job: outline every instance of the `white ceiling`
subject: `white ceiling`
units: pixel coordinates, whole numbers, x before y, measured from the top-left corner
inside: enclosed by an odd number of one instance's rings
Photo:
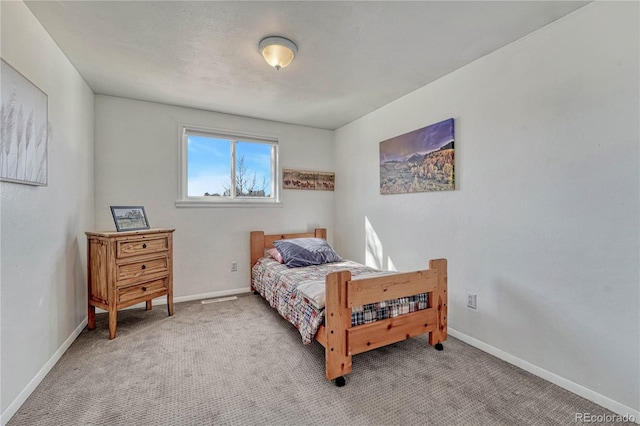
[[[335,129],[524,36],[589,3],[584,1],[420,1],[357,2],[181,1],[26,1],[27,5],[85,79],[95,93],[183,106],[327,129]],[[300,51],[289,68],[278,71],[268,66],[257,51],[258,42],[268,35],[281,35],[294,40]]]

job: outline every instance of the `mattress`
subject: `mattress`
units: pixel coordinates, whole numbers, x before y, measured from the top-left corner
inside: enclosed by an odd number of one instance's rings
[[[324,321],[324,293],[318,289],[323,289],[325,276],[331,272],[343,270],[349,270],[353,277],[363,277],[389,273],[348,260],[332,263],[295,268],[289,268],[269,257],[263,257],[254,265],[252,273],[252,285],[282,317],[295,326],[301,334],[303,343],[308,344],[312,342],[317,331]],[[352,327],[428,308],[428,293],[380,302],[352,308]]]

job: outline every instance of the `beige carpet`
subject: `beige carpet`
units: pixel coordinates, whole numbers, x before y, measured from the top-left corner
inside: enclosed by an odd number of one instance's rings
[[[176,304],[174,317],[166,316],[166,306],[161,305],[148,312],[142,309],[120,311],[116,340],[108,341],[107,315],[98,315],[96,330],[83,332],[12,419],[8,425],[345,425],[574,425],[575,413],[614,414],[601,407],[450,337],[441,353],[428,345],[426,335],[353,357],[353,374],[346,376],[347,385],[339,388],[324,379],[324,349],[316,342],[309,346],[303,345],[297,330],[282,319],[259,296],[251,295],[226,302],[207,304],[192,302]]]

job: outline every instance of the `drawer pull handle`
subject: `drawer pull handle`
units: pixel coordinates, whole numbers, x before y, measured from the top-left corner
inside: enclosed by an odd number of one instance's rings
[[[141,269],[144,269],[142,270],[146,269],[146,265],[143,264],[141,267]]]
[[[142,246],[142,248],[147,248],[147,246],[145,242]]]
[[[143,286],[142,288],[141,288],[143,292],[147,290],[147,288]]]

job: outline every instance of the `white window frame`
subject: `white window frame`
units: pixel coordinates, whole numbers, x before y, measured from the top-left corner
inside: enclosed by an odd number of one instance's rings
[[[213,128],[187,124],[179,124],[179,131],[178,198],[175,203],[177,207],[231,207],[235,206],[258,207],[278,207],[283,205],[280,199],[280,187],[278,138],[271,135],[262,135],[223,129]],[[244,142],[261,143],[271,145],[271,197],[235,197],[235,185],[231,185],[231,197],[188,196],[188,135],[195,135]],[[230,163],[234,165],[231,170],[231,181],[235,182],[235,143],[232,143]]]

